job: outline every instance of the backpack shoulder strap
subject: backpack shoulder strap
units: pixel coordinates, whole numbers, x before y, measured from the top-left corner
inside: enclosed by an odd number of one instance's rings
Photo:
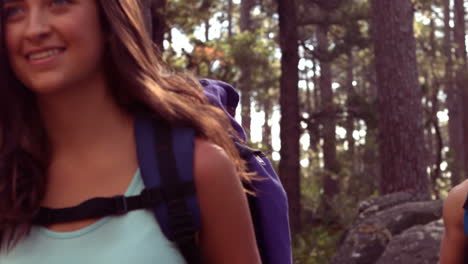
[[[195,194],[195,185],[193,181],[193,162],[194,140],[194,130],[187,128],[173,128],[163,122],[157,123],[147,118],[137,118],[135,126],[138,159],[143,180],[147,188],[159,186],[163,193],[164,202],[154,209],[155,215],[166,237],[176,243],[185,259],[189,263],[201,263],[201,258],[195,240],[196,234],[200,227],[200,215],[198,203]],[[185,187],[188,183],[192,185],[192,192],[187,193]]]

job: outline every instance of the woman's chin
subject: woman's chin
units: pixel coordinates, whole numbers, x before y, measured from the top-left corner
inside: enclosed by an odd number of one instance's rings
[[[53,74],[47,73],[49,74],[43,74],[34,76],[34,78],[28,78],[28,81],[24,82],[26,87],[30,89],[33,93],[38,94],[51,94],[56,93],[62,90],[67,86],[61,74]]]
[[[34,82],[34,83],[28,86],[31,91],[39,96],[45,95],[49,95],[58,93],[63,90],[65,87],[64,83],[58,82]]]

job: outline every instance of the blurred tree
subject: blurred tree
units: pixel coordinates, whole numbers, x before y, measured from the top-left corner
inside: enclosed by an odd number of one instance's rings
[[[228,0],[227,18],[228,24],[228,37],[231,38],[233,34],[233,0]]]
[[[325,24],[319,24],[317,32],[317,50],[320,63],[320,79],[319,83],[322,107],[322,111],[325,117],[320,120],[323,127],[323,147],[325,175],[323,186],[324,184],[324,194],[325,196],[323,200],[325,208],[324,209],[325,212],[330,212],[331,206],[334,196],[338,194],[339,190],[338,177],[340,170],[340,165],[337,159],[336,152],[336,115],[335,117],[336,108],[333,99],[332,80],[331,63],[331,59],[328,53],[329,42],[328,37],[329,26]]]
[[[279,28],[280,46],[282,54],[281,60],[280,97],[281,114],[280,127],[280,137],[282,146],[280,152],[281,158],[279,166],[279,174],[283,182],[289,198],[291,227],[294,233],[300,231],[301,227],[300,223],[301,215],[300,188],[300,174],[299,155],[300,151],[299,140],[300,136],[299,119],[298,77],[298,64],[299,60],[298,53],[298,41],[297,26],[296,7],[295,0],[278,0]]]
[[[318,137],[317,124],[320,124],[320,136],[323,140],[322,148],[323,158],[323,198],[324,212],[328,212],[332,215],[331,205],[336,202],[334,198],[340,191],[340,186],[344,186],[350,179],[345,175],[352,175],[347,168],[342,171],[343,167],[342,160],[339,156],[340,148],[343,148],[344,139],[337,140],[337,135],[335,131],[338,125],[345,127],[347,135],[347,144],[346,148],[354,150],[353,125],[355,120],[362,118],[362,106],[353,104],[358,101],[352,85],[354,77],[352,70],[356,66],[352,58],[352,48],[367,48],[369,41],[359,23],[367,19],[368,6],[359,1],[350,0],[350,1],[337,0],[332,2],[324,1],[303,1],[301,7],[301,39],[303,39],[303,46],[306,54],[319,62],[319,78],[315,78],[318,82],[319,89],[314,90],[316,105],[320,105],[320,109],[316,109],[314,113],[310,113],[306,121],[311,139]],[[312,149],[318,143],[311,142]],[[352,161],[348,166],[354,166]],[[332,87],[333,82],[336,86]]]
[[[468,145],[468,136],[466,135],[468,132],[468,116],[461,114],[468,110],[468,107],[461,102],[466,102],[468,98],[468,87],[466,83],[467,55],[465,41],[465,15],[464,0],[454,0],[454,31],[455,53],[456,61],[455,65],[456,77],[455,87],[453,89],[453,96],[461,95],[458,98],[463,101],[455,102],[454,106],[449,106],[452,110],[458,106],[461,116],[457,116],[455,111],[455,117],[460,117],[460,119],[456,118],[454,122],[462,122],[462,131],[461,133],[464,144],[460,144],[464,147],[455,147],[453,148],[455,164],[455,169],[456,173],[452,176],[452,185],[455,185],[459,183],[465,178],[464,173],[468,171],[468,163],[467,159],[466,148]],[[453,124],[457,127],[457,123]],[[456,136],[454,140],[458,140]]]
[[[243,60],[238,61],[240,68],[241,73],[238,87],[241,91],[241,107],[242,125],[245,130],[247,135],[247,139],[250,139],[251,115],[252,95],[251,97],[252,89],[252,69],[253,65],[251,60],[251,57],[245,56]],[[254,33],[254,27],[251,14],[252,9],[255,4],[255,0],[241,0],[240,15],[240,28],[241,32],[246,33]],[[252,53],[253,43],[251,43],[255,41],[255,36],[249,38],[252,42],[247,44],[244,48],[247,53]]]
[[[417,58],[419,66],[419,71],[420,79],[419,83],[422,89],[423,117],[425,140],[426,165],[427,171],[430,176],[432,192],[436,197],[439,195],[437,182],[441,179],[441,172],[440,168],[442,156],[443,143],[439,120],[436,114],[441,110],[439,96],[441,89],[443,76],[443,72],[437,69],[443,67],[443,59],[440,58],[442,43],[436,37],[437,32],[436,23],[436,14],[430,7],[425,10],[421,10],[427,17],[429,21],[424,24],[419,21],[415,23],[416,30],[418,31],[415,35],[417,43]]]
[[[428,179],[425,168],[424,151],[424,137],[422,124],[421,93],[418,83],[418,76],[416,58],[416,45],[414,36],[413,23],[414,16],[413,5],[410,0],[372,0],[372,35],[374,44],[378,89],[379,137],[380,154],[382,170],[382,178],[380,188],[382,194],[400,191],[410,191],[422,197],[429,198],[429,189]]]
[[[452,49],[453,45],[453,30],[450,25],[451,19],[451,0],[444,0],[443,3],[444,25],[444,36],[443,53],[445,57],[445,76],[444,80],[445,92],[447,95],[447,105],[449,117],[449,143],[452,160],[450,163],[450,167],[452,172],[452,185],[459,183],[463,178],[465,167],[464,169],[465,151],[463,141],[463,120],[462,97],[462,92],[454,82],[453,59],[453,53]]]

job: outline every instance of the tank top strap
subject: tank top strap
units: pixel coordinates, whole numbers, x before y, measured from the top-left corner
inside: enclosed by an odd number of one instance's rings
[[[464,231],[465,235],[467,235],[468,237],[468,195],[467,193],[467,197],[463,206],[464,210],[464,221],[463,223],[464,227]]]

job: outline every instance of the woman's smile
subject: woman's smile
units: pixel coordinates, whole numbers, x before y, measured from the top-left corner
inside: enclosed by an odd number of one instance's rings
[[[64,54],[65,50],[65,48],[45,48],[39,50],[28,52],[25,58],[30,65],[39,66],[48,66],[52,65],[58,61]]]

